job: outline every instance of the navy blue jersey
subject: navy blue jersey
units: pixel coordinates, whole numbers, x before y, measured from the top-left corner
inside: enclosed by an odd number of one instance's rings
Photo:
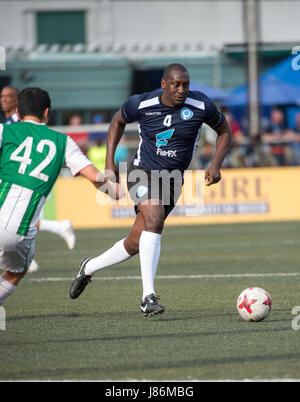
[[[5,123],[7,124],[11,124],[19,122],[19,119],[16,113],[14,113],[14,114],[10,116],[7,118]]]
[[[204,94],[198,91],[189,91],[188,95],[184,103],[180,106],[171,108],[162,104],[160,98],[163,90],[159,89],[152,92],[139,95],[133,95],[122,105],[121,110],[122,118],[128,123],[136,121],[139,123],[140,143],[136,154],[134,158],[133,164],[150,170],[177,169],[183,171],[188,168],[199,139],[200,129],[204,122],[214,129],[221,125],[224,121],[224,116],[218,109],[214,103]]]

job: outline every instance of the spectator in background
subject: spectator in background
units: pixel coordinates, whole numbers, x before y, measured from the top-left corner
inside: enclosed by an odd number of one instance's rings
[[[94,144],[96,143],[99,138],[99,137],[104,140],[106,139],[107,131],[108,130],[104,130],[101,128],[99,128],[99,131],[94,131],[90,133],[89,134],[89,140]],[[100,125],[100,124],[104,123],[104,118],[102,114],[95,114],[92,119],[92,123],[96,125]]]
[[[241,126],[233,117],[228,111],[225,111],[224,114],[227,120],[232,132],[232,147],[229,156],[229,166],[235,168],[253,166],[251,155],[252,155],[252,147],[250,143],[249,144],[249,139],[245,136]]]
[[[88,157],[99,170],[103,171],[105,170],[106,150],[106,140],[107,132],[100,131],[91,133],[90,138],[93,142],[94,145],[91,146],[87,152]],[[122,139],[118,145],[115,155],[115,163],[118,164],[121,162],[126,161],[129,155],[129,152],[125,144],[125,141]],[[101,124],[105,118],[100,114],[96,114],[98,115],[93,116],[93,124]]]
[[[267,133],[282,134],[286,127],[285,126],[285,117],[283,111],[282,111],[278,109],[275,109],[271,110],[270,118],[270,122],[269,125],[266,130]]]
[[[97,137],[95,145],[91,146],[87,152],[87,156],[88,158],[94,165],[98,170],[103,171],[105,170],[106,150],[106,148],[105,139],[101,137]]]
[[[129,151],[125,143],[125,139],[123,138],[122,137],[119,143],[115,152],[115,157],[114,155],[115,162],[118,166],[120,162],[126,162],[129,156]]]
[[[288,130],[285,124],[285,118],[284,114],[281,110],[277,109],[271,110],[270,123],[265,132],[261,138],[263,143],[268,146],[268,150],[273,157],[275,161],[275,165],[282,166],[289,165],[293,164],[293,154],[294,156],[293,143],[295,138],[295,134],[292,130]]]
[[[296,112],[295,119],[295,125],[293,129],[294,132],[298,134],[300,134],[300,112],[298,112],[297,114]]]
[[[15,123],[19,121],[16,111],[17,106],[18,102],[18,93],[19,93],[18,89],[12,86],[5,86],[1,91],[0,98],[1,108],[5,115],[5,121],[3,121],[7,124]]]
[[[263,134],[261,138],[263,143],[268,147],[267,149],[273,157],[276,165],[283,166],[288,164],[289,155],[289,151],[288,146],[292,138],[288,135],[289,133],[285,125],[285,118],[284,114],[281,110],[277,109],[272,109],[270,117],[270,123],[266,130]]]
[[[106,142],[104,138],[98,137],[95,144],[91,147],[89,149],[87,153],[88,159],[96,166],[98,170],[105,171],[106,151]],[[125,162],[129,156],[129,152],[127,148],[123,139],[120,143],[119,143],[115,153],[115,162],[118,166],[120,162]]]
[[[292,152],[292,159],[291,161],[294,166],[300,165],[300,112],[299,112],[295,114],[295,124],[293,128],[292,141],[292,146],[291,144]]]
[[[86,155],[89,148],[89,133],[85,131],[79,131],[77,132],[72,132],[68,133],[68,136],[75,141],[80,148],[82,152]],[[79,126],[83,125],[81,116],[77,114],[74,115],[70,117],[69,124],[71,126]]]
[[[210,142],[206,141],[205,141],[202,146],[201,149],[199,156],[198,162],[200,169],[206,170],[211,163],[212,160],[214,155],[214,151],[215,151],[214,147]]]

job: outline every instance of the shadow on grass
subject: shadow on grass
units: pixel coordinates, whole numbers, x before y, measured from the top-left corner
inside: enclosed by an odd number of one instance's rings
[[[195,377],[202,377],[206,374],[198,375],[196,374],[210,367],[210,371],[223,366],[223,370],[230,366],[232,370],[239,365],[245,368],[245,364],[257,364],[261,365],[269,363],[299,361],[300,357],[300,353],[289,353],[291,354],[263,355],[235,356],[208,358],[183,359],[175,360],[174,357],[163,361],[158,361],[153,365],[149,364],[145,366],[145,362],[137,362],[133,363],[129,361],[110,364],[102,362],[98,365],[93,365],[77,367],[51,368],[38,368],[15,372],[13,376],[8,373],[4,374],[7,379],[48,379],[65,379],[84,378],[101,380],[114,378],[120,380],[139,377],[145,379],[156,379],[160,370],[186,370],[192,369],[195,373]],[[230,375],[229,371],[224,378],[234,378],[234,371],[240,375],[240,370],[234,370]],[[257,378],[257,372],[255,375],[248,370],[246,374],[246,378]],[[299,377],[299,373],[295,373],[295,378]],[[168,378],[172,379],[173,376],[169,374]],[[178,373],[177,377],[182,377]]]
[[[261,334],[292,331],[291,327],[285,328],[271,329],[265,326],[258,329],[257,327],[250,330],[248,326],[243,329],[235,330],[206,331],[165,333],[153,332],[150,338],[146,338],[150,348],[153,341],[155,344],[158,338],[160,341],[164,339],[171,341],[177,339],[187,341],[194,338],[201,338],[217,336],[227,337],[230,336],[244,336],[247,338],[252,335],[257,334],[261,335]],[[137,335],[119,335],[115,336],[111,335],[98,336],[65,338],[47,339],[32,341],[23,340],[2,342],[7,346],[38,345],[63,344],[93,343],[104,342],[111,342],[119,344],[121,342],[139,341],[144,342],[145,333]]]

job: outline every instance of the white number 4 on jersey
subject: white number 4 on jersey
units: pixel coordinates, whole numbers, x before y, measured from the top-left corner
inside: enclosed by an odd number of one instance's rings
[[[172,114],[171,116],[170,114],[166,116],[163,122],[163,125],[166,127],[170,127],[172,123],[171,124]]]

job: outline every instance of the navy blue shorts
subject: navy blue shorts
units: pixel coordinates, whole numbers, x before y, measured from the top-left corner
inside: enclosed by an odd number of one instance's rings
[[[130,165],[127,174],[127,185],[130,196],[135,206],[135,210],[138,214],[138,205],[147,200],[161,200],[165,210],[165,218],[171,212],[180,196],[182,191],[183,179],[182,173],[178,170],[174,171],[164,170],[159,171],[157,170],[148,170],[138,166]]]

